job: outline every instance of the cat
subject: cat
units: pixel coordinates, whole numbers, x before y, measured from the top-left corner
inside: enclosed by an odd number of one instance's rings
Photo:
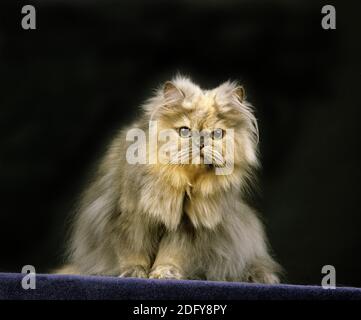
[[[228,81],[211,90],[203,90],[188,78],[178,76],[160,87],[143,106],[143,113],[133,124],[119,132],[112,142],[96,173],[95,177],[83,194],[73,224],[67,255],[67,264],[56,272],[66,273],[161,279],[199,279],[221,281],[240,281],[266,283],[278,283],[281,267],[271,256],[262,224],[255,211],[248,206],[243,199],[244,192],[253,180],[253,172],[258,166],[258,128],[252,105],[246,101],[244,88],[236,83]],[[169,152],[159,156],[159,149],[167,143],[158,139],[158,147],[146,145],[150,139],[149,122],[156,123],[156,133],[166,131],[173,140]],[[138,139],[136,143],[146,151],[147,163],[132,162],[130,148],[135,142],[128,138],[131,130],[141,130],[147,139]],[[201,131],[209,138],[198,140],[198,144],[188,142]],[[234,147],[226,150],[224,146],[228,139]],[[152,163],[148,162],[151,156],[160,159]],[[231,167],[223,174],[215,171]],[[196,156],[201,160],[192,162]],[[213,150],[210,145],[219,147]],[[190,161],[184,161],[185,155]]]

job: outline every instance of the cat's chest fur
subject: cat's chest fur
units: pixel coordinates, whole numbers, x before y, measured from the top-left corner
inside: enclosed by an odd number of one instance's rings
[[[187,215],[187,216],[195,228],[204,227],[211,229],[215,227],[221,221],[222,217],[222,213],[220,209],[220,194],[215,193],[210,195],[205,195],[200,192],[195,190],[191,185],[187,186],[184,194],[183,203],[183,214]]]
[[[212,229],[222,221],[222,204],[224,204],[224,192],[219,191],[217,180],[198,171],[191,172],[189,171],[173,170],[171,171],[155,172],[155,175],[149,175],[145,183],[139,188],[138,201],[135,205],[142,214],[144,214],[154,221],[162,224],[169,230],[176,230],[179,226],[185,215],[195,228],[205,227]],[[171,176],[171,180],[166,178]]]

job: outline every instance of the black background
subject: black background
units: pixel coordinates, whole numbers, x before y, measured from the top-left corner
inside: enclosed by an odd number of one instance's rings
[[[276,257],[285,268],[288,283],[321,284],[321,267],[328,264],[336,267],[338,285],[361,286],[360,184],[360,85],[361,69],[360,28],[361,10],[360,1],[199,1],[88,1],[84,0],[34,1],[1,1],[0,7],[0,271],[20,272],[23,265],[33,264],[39,272],[46,272],[60,263],[68,218],[79,193],[99,157],[118,128],[135,117],[139,106],[159,84],[179,72],[190,76],[204,88],[211,88],[228,79],[238,80],[245,86],[248,98],[255,105],[260,125],[262,168],[259,175],[261,193],[251,200],[262,213]],[[33,4],[37,10],[37,30],[21,29],[21,9],[23,4]],[[337,30],[321,29],[321,7],[326,4],[335,5],[337,12]]]

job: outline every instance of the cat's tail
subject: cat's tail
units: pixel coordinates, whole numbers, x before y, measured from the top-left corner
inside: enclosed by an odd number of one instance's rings
[[[51,273],[56,274],[74,275],[79,275],[80,273],[75,266],[68,264],[51,271]]]

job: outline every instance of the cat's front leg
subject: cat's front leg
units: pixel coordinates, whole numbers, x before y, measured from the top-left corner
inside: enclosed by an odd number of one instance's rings
[[[181,222],[176,230],[169,230],[162,238],[156,258],[149,275],[149,278],[168,279],[194,279],[204,277],[204,268],[205,270],[203,255],[208,253],[210,249],[208,241],[204,241],[202,234],[207,234],[207,230],[214,230],[220,223],[222,219],[221,208],[225,198],[218,199],[216,196],[204,198],[199,194],[192,194],[192,200],[186,197],[183,208],[184,210]]]
[[[149,278],[158,279],[186,279],[191,277],[194,270],[193,266],[195,261],[194,246],[192,243],[192,236],[183,225],[176,230],[165,233],[160,243],[157,255],[149,274]]]
[[[119,233],[122,235],[117,246],[117,250],[119,270],[119,277],[126,277],[147,278],[150,270],[152,258],[154,256],[157,238],[159,232],[149,225],[147,220],[140,216],[134,215],[129,219],[123,219]]]

